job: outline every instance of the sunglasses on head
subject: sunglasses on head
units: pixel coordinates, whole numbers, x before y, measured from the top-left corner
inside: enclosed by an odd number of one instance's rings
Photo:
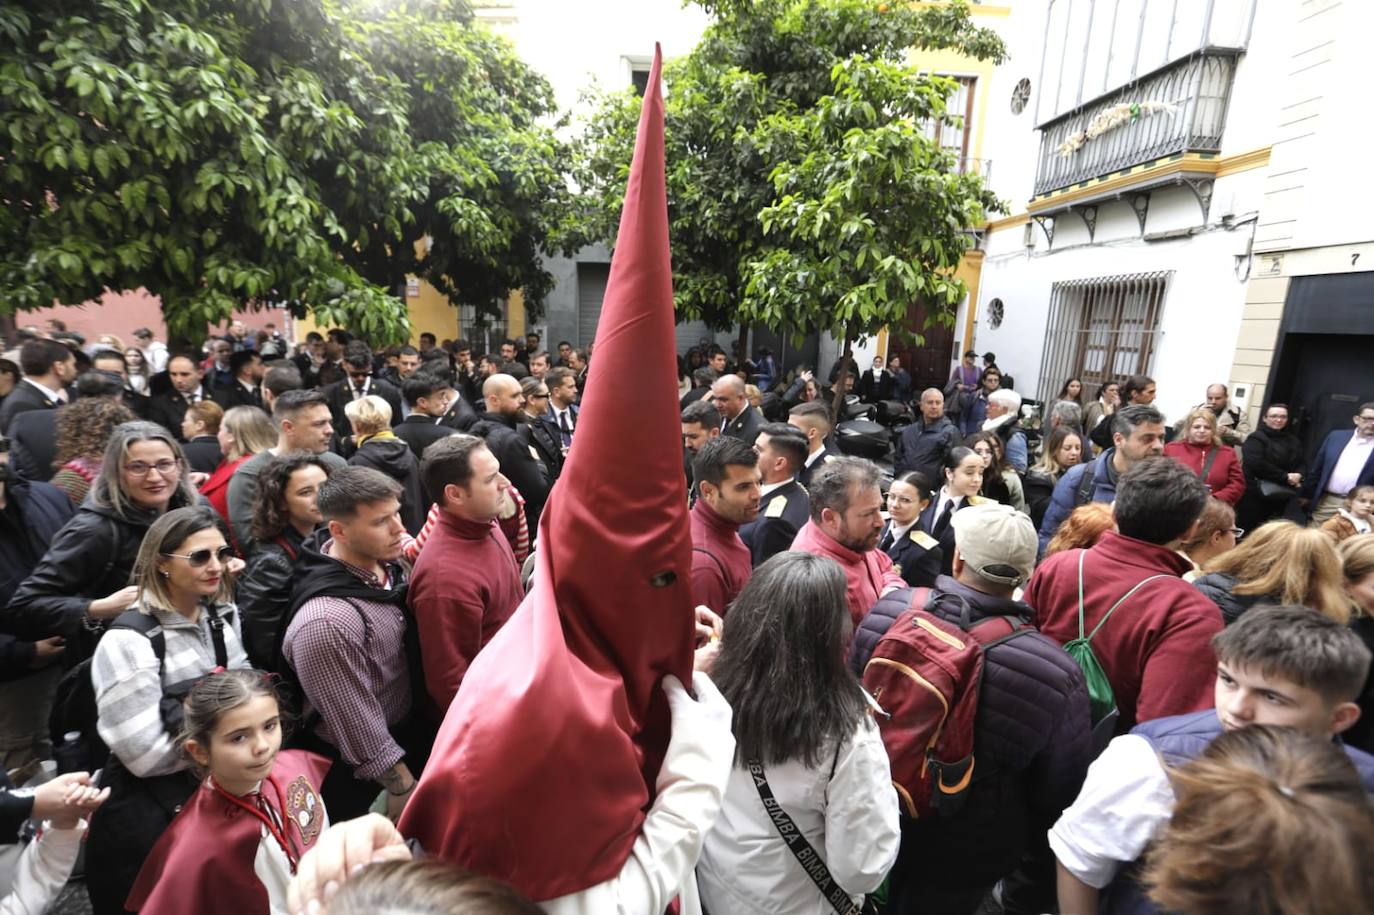
[[[204,549],[196,550],[187,554],[181,554],[166,552],[161,554],[165,556],[185,559],[190,567],[197,568],[207,565],[212,557],[216,558],[221,564],[225,564],[234,557],[234,550],[227,545],[216,550]]]

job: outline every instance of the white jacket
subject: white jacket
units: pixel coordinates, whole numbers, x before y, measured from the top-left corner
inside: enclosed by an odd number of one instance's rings
[[[827,865],[833,878],[859,902],[862,895],[876,890],[896,859],[899,845],[898,800],[891,782],[888,758],[872,716],[865,716],[852,738],[844,743],[836,759],[833,746],[821,752],[821,764],[811,769],[796,761],[766,767],[766,777],[776,799]],[[773,826],[747,768],[734,767],[714,829],[707,838],[696,874],[703,902],[712,915],[762,915],[767,912],[791,915],[833,915],[833,910]]]
[[[36,915],[46,912],[66,884],[77,859],[86,826],[85,820],[81,820],[75,828],[59,829],[46,822],[39,838],[28,846],[23,853],[7,895],[0,896],[0,915]]]

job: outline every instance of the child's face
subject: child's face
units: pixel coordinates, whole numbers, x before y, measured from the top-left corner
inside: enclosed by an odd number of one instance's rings
[[[1325,738],[1330,737],[1350,727],[1358,716],[1358,707],[1350,702],[1333,704],[1317,691],[1277,677],[1267,677],[1259,671],[1232,664],[1218,663],[1215,687],[1215,708],[1223,728],[1228,731],[1255,724],[1291,727],[1315,737]]]
[[[216,783],[232,794],[245,794],[270,773],[282,742],[278,704],[271,696],[259,695],[242,705],[221,715],[215,729],[210,735],[207,764]]]
[[[1374,514],[1374,491],[1369,491],[1360,493],[1351,500],[1350,513],[1356,517],[1367,520]]]

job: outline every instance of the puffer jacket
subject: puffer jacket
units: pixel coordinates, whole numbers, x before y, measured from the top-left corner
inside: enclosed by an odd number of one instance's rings
[[[1112,503],[1116,498],[1117,475],[1113,464],[1115,449],[1109,448],[1090,463],[1076,465],[1063,473],[1056,484],[1046,508],[1038,531],[1039,551],[1042,556],[1046,547],[1060,526],[1079,505],[1077,495],[1085,473],[1093,475],[1094,482],[1090,502]]]
[[[90,602],[110,595],[129,585],[137,554],[147,530],[161,514],[132,507],[121,514],[111,508],[96,506],[89,496],[74,516],[56,533],[44,557],[16,590],[7,608],[0,610],[0,629],[25,639],[36,640],[59,634],[72,640],[80,635]],[[179,491],[168,506],[169,510],[187,505]]]
[[[1038,633],[1016,638],[987,651],[976,720],[974,782],[965,805],[956,816],[918,820],[903,819],[903,844],[892,879],[900,899],[893,911],[920,911],[921,888],[987,888],[1017,867],[1026,851],[1034,852],[1039,860],[1047,861],[1047,831],[1080,790],[1091,758],[1091,732],[1087,690],[1081,670],[1056,642]],[[964,601],[974,623],[997,615],[1033,619],[1034,611],[1024,603],[976,591],[947,576],[940,576],[933,591],[947,596],[926,608],[944,620],[958,626]],[[877,601],[856,631],[850,657],[851,668],[860,673],[882,636],[910,602],[912,591],[904,588]],[[1052,877],[1044,876],[1037,888],[1052,906]]]
[[[1233,593],[1238,581],[1235,576],[1225,573],[1209,573],[1196,579],[1193,584],[1202,594],[1214,602],[1221,610],[1225,626],[1234,623],[1243,613],[1260,604],[1279,602],[1277,595],[1241,595]]]

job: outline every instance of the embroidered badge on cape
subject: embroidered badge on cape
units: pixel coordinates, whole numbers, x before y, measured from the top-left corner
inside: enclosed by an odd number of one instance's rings
[[[294,821],[300,832],[305,846],[311,846],[322,831],[323,819],[322,812],[323,806],[315,789],[304,775],[298,775],[289,785],[286,792],[287,815]]]

